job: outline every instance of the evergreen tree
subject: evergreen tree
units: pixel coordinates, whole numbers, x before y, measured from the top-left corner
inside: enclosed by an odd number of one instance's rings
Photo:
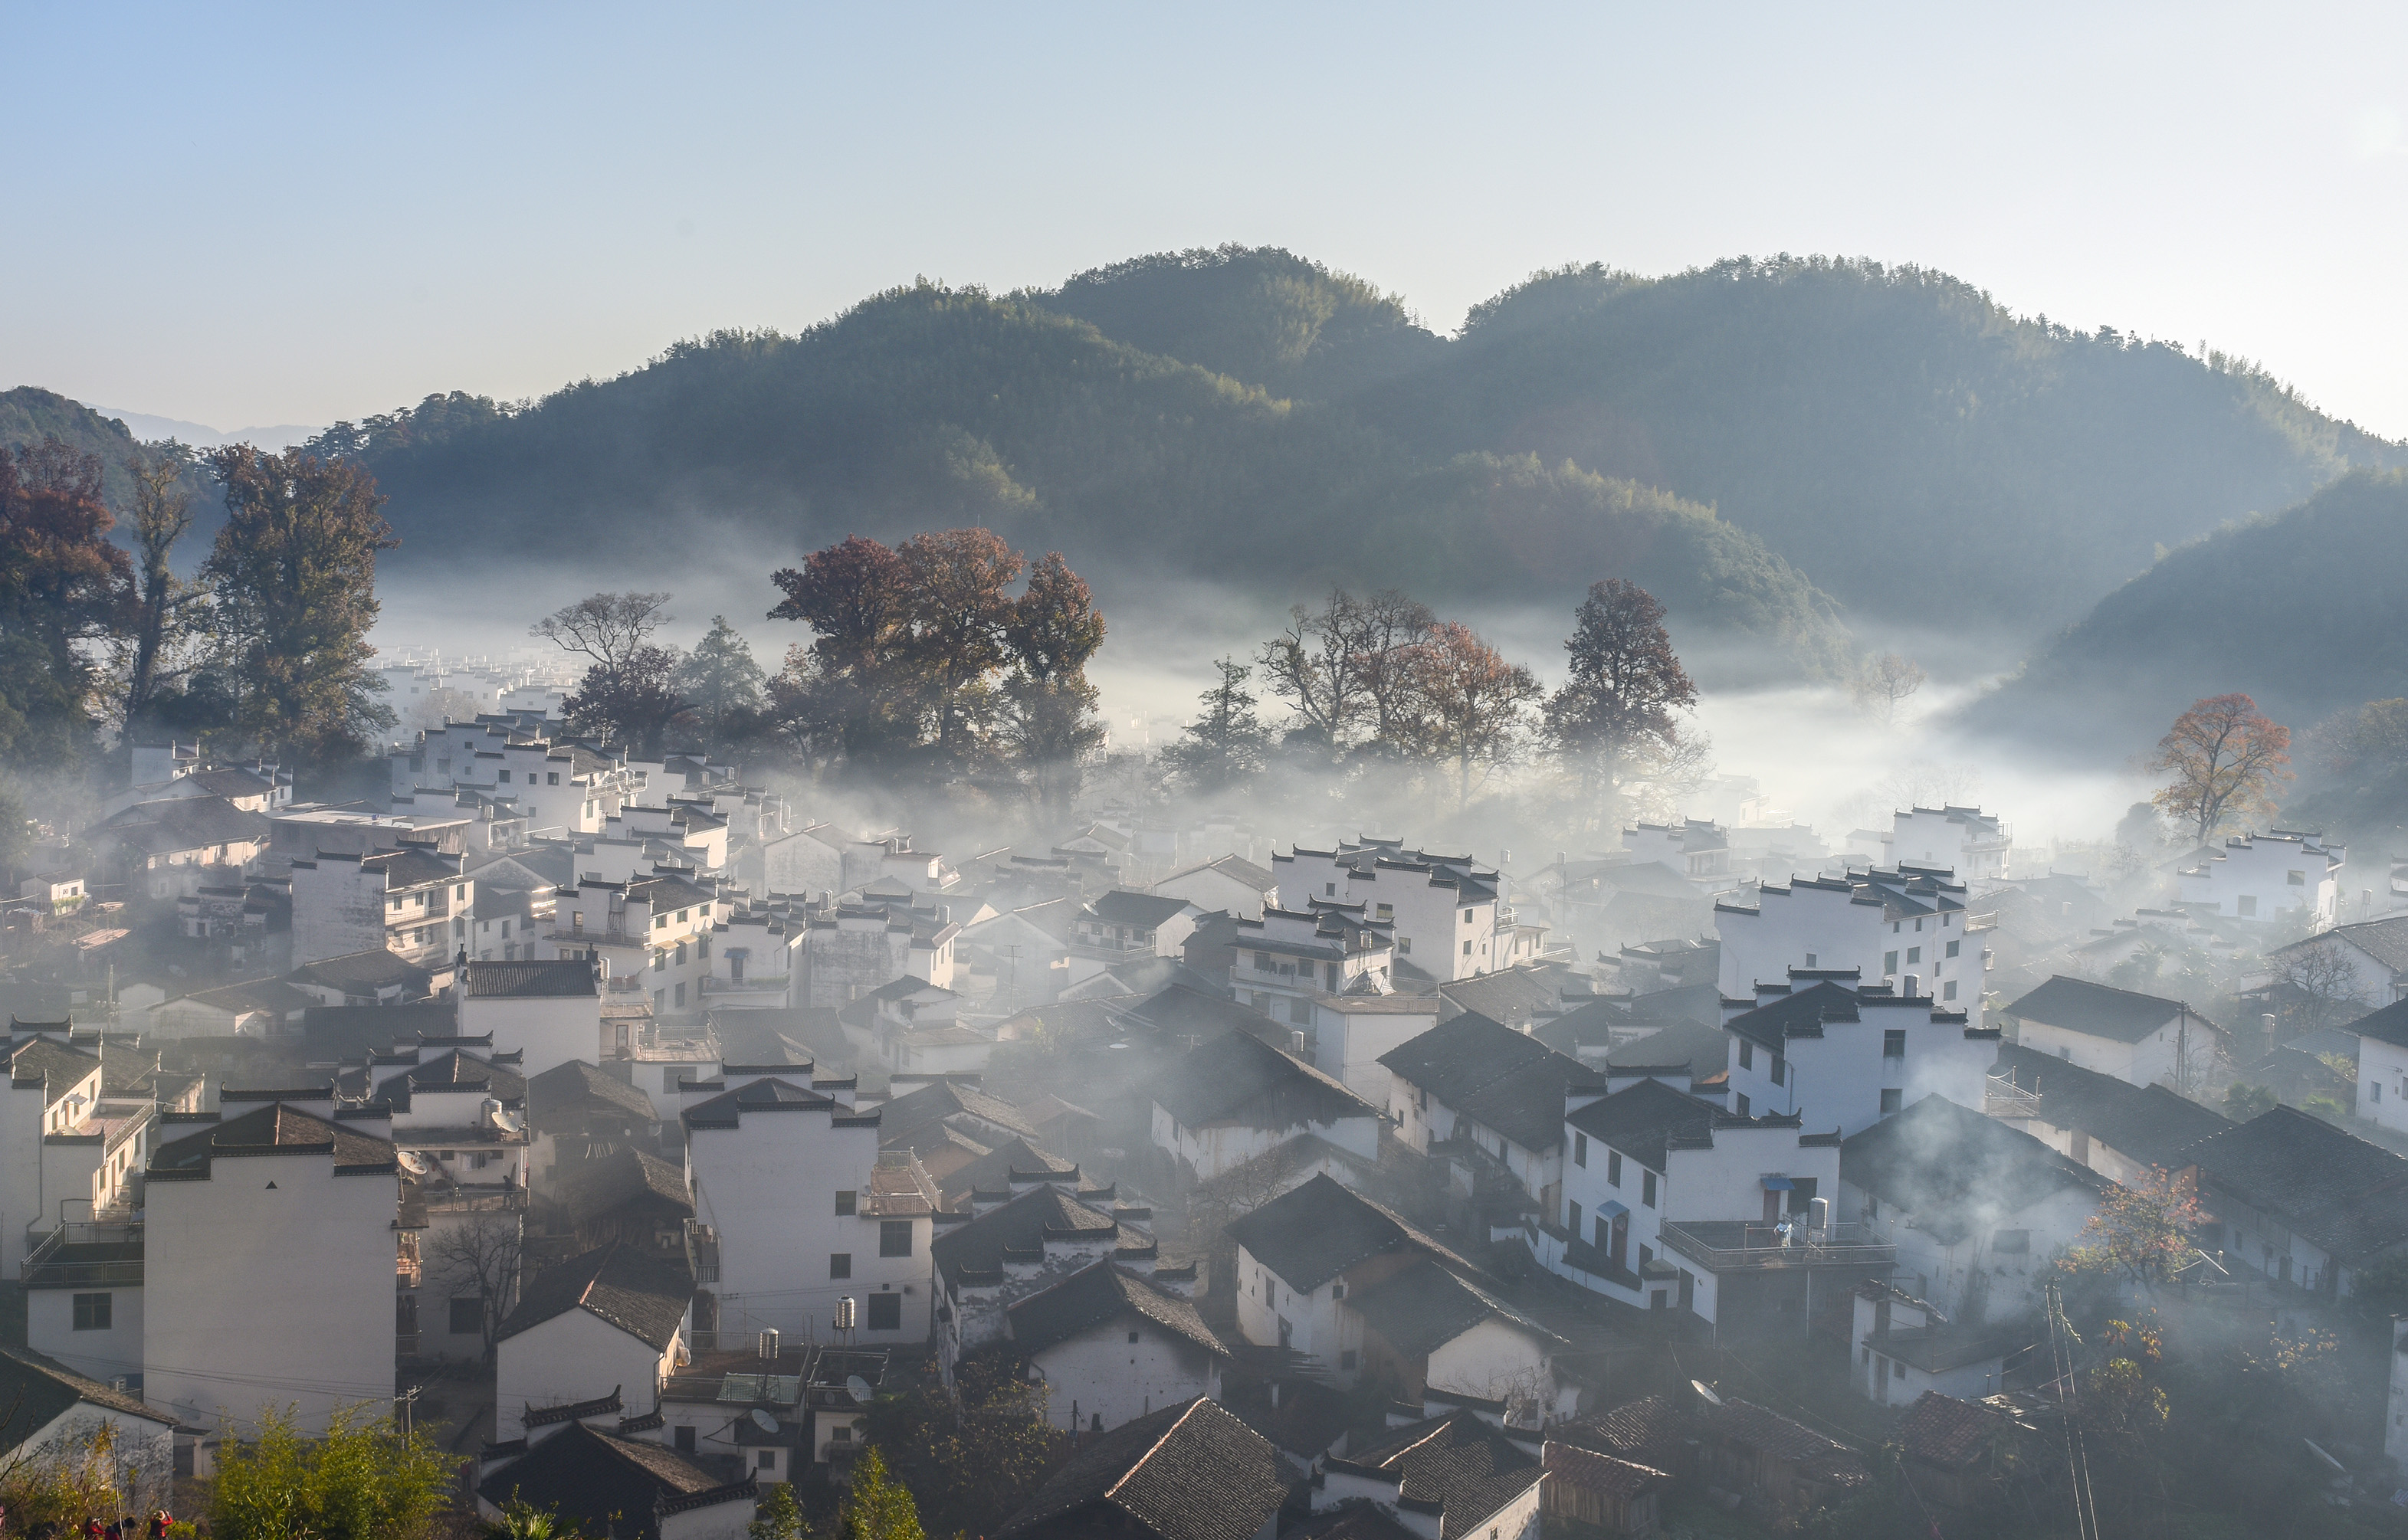
[[[1585,821],[1611,811],[1602,806],[1626,779],[1650,762],[1676,755],[1684,736],[1675,712],[1694,706],[1698,692],[1676,655],[1664,623],[1665,606],[1643,589],[1623,578],[1609,578],[1594,584],[1577,612],[1575,634],[1564,644],[1571,661],[1568,680],[1547,702],[1543,715],[1549,740],[1577,780]]]
[[[371,666],[375,649],[365,639],[380,610],[374,589],[376,554],[397,545],[380,511],[383,500],[371,475],[358,463],[320,459],[302,451],[269,455],[245,444],[213,449],[205,460],[223,488],[229,516],[202,571],[217,594],[217,628],[235,697],[233,727],[251,747],[306,763],[325,764],[355,759],[372,748],[372,734],[394,724],[394,713],[376,697],[386,686]]]
[[[1105,734],[1096,715],[1097,692],[1086,679],[1085,667],[1107,635],[1104,617],[1093,607],[1090,587],[1069,568],[1060,552],[1050,553],[1034,566],[1025,594],[1014,603],[1004,633],[1015,664],[1003,688],[1008,735],[1049,822],[1056,828],[1068,822],[1081,785],[1082,761],[1104,742]]]
[[[103,468],[99,457],[49,436],[41,445],[0,452],[0,755],[27,769],[62,767],[75,763],[89,748],[91,721],[86,707],[95,680],[81,645],[114,630],[123,620],[131,563],[106,536],[113,521],[102,499]]]
[[[764,707],[763,671],[753,658],[748,643],[728,623],[724,616],[714,616],[711,630],[677,665],[671,686],[689,707],[709,749],[715,754],[743,735]]]
[[[1185,789],[1204,796],[1241,788],[1263,769],[1268,736],[1255,712],[1256,697],[1246,690],[1254,670],[1226,657],[1214,663],[1220,680],[1197,697],[1204,709],[1201,717],[1182,730],[1182,740],[1163,749],[1163,763]]]

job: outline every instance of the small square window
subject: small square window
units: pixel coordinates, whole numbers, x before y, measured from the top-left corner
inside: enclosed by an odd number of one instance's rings
[[[113,1329],[113,1294],[108,1292],[77,1293],[73,1300],[73,1315],[72,1329],[76,1331],[106,1331]]]
[[[1127,1341],[1131,1344],[1137,1344],[1140,1340],[1140,1334],[1139,1331],[1133,1330],[1127,1333]]]
[[[1892,1059],[1902,1059],[1906,1056],[1907,1034],[1903,1029],[1888,1029],[1884,1032],[1883,1057]]]
[[[694,1426],[681,1424],[673,1428],[673,1446],[678,1451],[689,1453],[695,1452],[697,1441],[696,1430]]]
[[[853,1431],[850,1425],[837,1426],[831,1433],[831,1443],[851,1443]]]
[[[829,1261],[829,1278],[834,1279],[849,1279],[852,1276],[852,1257],[850,1253],[831,1253]]]
[[[1957,998],[1958,986],[1956,981],[1951,980],[1944,984],[1942,991],[1942,1000],[1953,1001]]]
[[[1885,977],[1896,974],[1899,964],[1899,953],[1895,949],[1885,952],[1884,972]]]
[[[1945,944],[1945,956],[1951,959],[1957,958],[1960,954],[1961,941],[1952,939]]]
[[[880,1254],[882,1259],[912,1256],[913,1221],[909,1219],[880,1221]]]
[[[834,1213],[839,1217],[854,1216],[856,1212],[857,1192],[853,1189],[836,1191]]]
[[[1342,1372],[1350,1372],[1356,1368],[1358,1361],[1358,1354],[1356,1349],[1341,1349],[1340,1357],[1340,1367]]]
[[[1918,947],[1907,948],[1906,962],[1911,965],[1920,963],[1922,948]]]
[[[1884,1089],[1880,1093],[1879,1111],[1885,1116],[1899,1111],[1902,1105],[1902,1091],[1897,1088]]]
[[[899,1293],[885,1292],[868,1295],[867,1302],[867,1329],[872,1331],[899,1331],[902,1326],[902,1297]]]
[[[560,782],[558,772],[547,773],[546,784],[552,786],[558,786]]]
[[[773,1449],[763,1448],[755,1451],[755,1469],[772,1471],[776,1470],[776,1453]]]

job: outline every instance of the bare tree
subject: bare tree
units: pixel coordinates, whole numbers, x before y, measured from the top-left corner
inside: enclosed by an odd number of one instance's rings
[[[2284,948],[2272,958],[2272,984],[2291,997],[2298,1008],[2298,1018],[2304,1021],[2303,1031],[2312,1032],[2335,1022],[2356,999],[2358,970],[2340,943],[2321,940]]]
[[[480,1333],[485,1357],[492,1357],[498,1331],[515,1305],[523,1262],[522,1219],[516,1209],[506,1208],[437,1217],[423,1246],[426,1276],[438,1279],[449,1298],[464,1298],[473,1293],[479,1299]]]
[[[1398,591],[1387,589],[1372,595],[1360,606],[1357,636],[1361,648],[1353,663],[1370,707],[1372,736],[1381,743],[1396,743],[1407,731],[1419,693],[1418,666],[1428,652],[1437,620],[1429,608]]]
[[[1293,606],[1289,626],[1265,644],[1259,661],[1271,690],[1294,709],[1302,725],[1321,734],[1332,749],[1341,749],[1369,700],[1362,662],[1372,649],[1374,633],[1365,606],[1341,588],[1333,588],[1318,612]]]
[[[598,592],[549,615],[530,628],[530,635],[552,641],[568,651],[587,657],[594,664],[615,674],[625,669],[631,661],[673,617],[666,613],[668,592]]]
[[[1899,707],[1927,681],[1926,672],[1918,663],[1900,654],[1890,651],[1868,660],[1851,687],[1859,709],[1878,719],[1885,727],[1895,725]]]

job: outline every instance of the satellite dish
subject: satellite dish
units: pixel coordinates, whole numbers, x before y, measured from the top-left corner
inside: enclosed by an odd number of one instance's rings
[[[848,1376],[845,1386],[848,1395],[859,1405],[867,1405],[872,1398],[872,1389],[861,1376]]]
[[[1701,1381],[1693,1378],[1690,1382],[1694,1390],[1710,1405],[1722,1405],[1722,1400],[1717,1393]]]
[[[780,1430],[775,1418],[763,1409],[755,1408],[749,1413],[750,1419],[763,1432],[774,1434]]]

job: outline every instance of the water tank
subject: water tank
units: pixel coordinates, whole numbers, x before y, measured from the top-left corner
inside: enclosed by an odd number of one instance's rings
[[[855,1302],[853,1296],[842,1296],[836,1302],[831,1323],[836,1331],[848,1332],[853,1329],[855,1307]]]
[[[1828,1231],[1829,1220],[1829,1198],[1818,1196],[1808,1201],[1808,1222],[1810,1231],[1818,1236]]]
[[[761,1359],[773,1361],[779,1357],[781,1349],[781,1332],[777,1329],[771,1328],[761,1331],[758,1337],[758,1354]]]

